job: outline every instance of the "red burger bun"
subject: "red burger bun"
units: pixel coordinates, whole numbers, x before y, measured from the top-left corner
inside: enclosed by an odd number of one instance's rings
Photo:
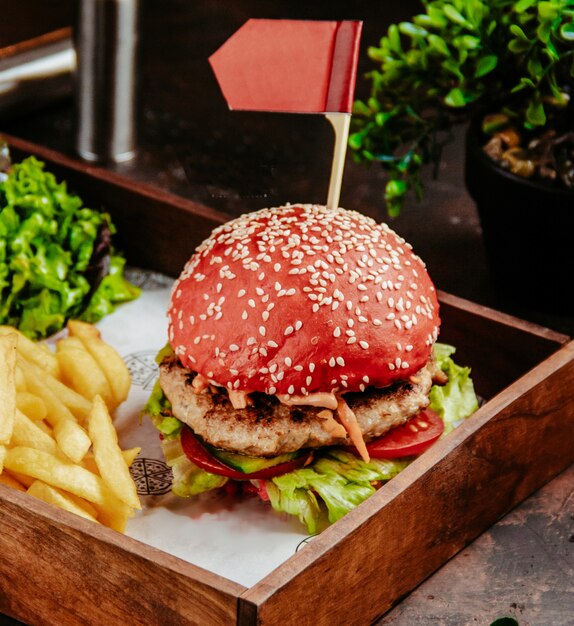
[[[294,204],[247,213],[215,229],[190,258],[173,288],[168,312],[170,344],[183,365],[216,384],[235,391],[298,395],[321,392],[363,391],[367,386],[384,387],[412,376],[426,364],[439,331],[439,309],[435,288],[421,259],[412,252],[411,246],[391,229],[358,212],[315,205]]]

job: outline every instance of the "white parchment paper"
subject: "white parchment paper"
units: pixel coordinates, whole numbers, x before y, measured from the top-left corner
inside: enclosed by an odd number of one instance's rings
[[[131,370],[132,386],[128,400],[116,411],[115,422],[122,448],[140,446],[142,450],[132,469],[142,501],[142,509],[128,524],[127,535],[245,586],[250,587],[288,559],[307,536],[304,528],[296,521],[279,515],[257,498],[247,498],[240,502],[219,494],[208,494],[190,499],[182,499],[172,495],[169,489],[170,473],[163,460],[157,432],[147,417],[141,420],[140,415],[157,377],[157,367],[153,358],[167,340],[167,321],[166,314],[171,284],[166,278],[142,273],[135,279],[144,289],[140,298],[119,308],[115,313],[101,321],[98,325],[104,339],[118,350]]]

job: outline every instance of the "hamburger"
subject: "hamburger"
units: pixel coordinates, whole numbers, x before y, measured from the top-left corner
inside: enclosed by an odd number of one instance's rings
[[[444,432],[444,399],[457,406],[446,419],[449,424],[473,411],[476,401],[467,369],[455,366],[450,357],[453,349],[436,344],[440,326],[438,296],[424,264],[407,243],[391,229],[358,212],[315,205],[297,204],[247,213],[219,227],[197,248],[173,286],[168,314],[168,346],[159,354],[159,379],[147,409],[162,435],[163,452],[174,473],[174,492],[185,497],[220,488],[257,493],[277,510],[294,514],[314,533],[326,520],[333,522],[366,498]],[[433,393],[439,398],[430,409]]]

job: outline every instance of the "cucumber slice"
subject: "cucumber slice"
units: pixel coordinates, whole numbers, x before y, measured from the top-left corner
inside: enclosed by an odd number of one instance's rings
[[[210,447],[210,452],[222,462],[232,468],[247,474],[256,472],[260,470],[293,460],[299,456],[300,452],[287,453],[270,458],[254,457],[244,455],[228,451]]]

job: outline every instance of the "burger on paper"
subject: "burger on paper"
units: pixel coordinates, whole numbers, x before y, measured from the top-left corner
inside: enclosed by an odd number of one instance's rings
[[[269,502],[274,510],[297,516],[310,532],[316,532],[354,508],[477,407],[468,369],[457,366],[450,357],[454,349],[436,342],[440,327],[439,305],[435,289],[424,264],[407,243],[387,226],[357,212],[314,205],[295,204],[248,213],[215,229],[189,260],[173,287],[168,314],[168,344],[158,357],[160,377],[146,408],[161,434],[163,452],[174,474],[173,491],[184,498],[220,488],[238,494],[254,494]]]

